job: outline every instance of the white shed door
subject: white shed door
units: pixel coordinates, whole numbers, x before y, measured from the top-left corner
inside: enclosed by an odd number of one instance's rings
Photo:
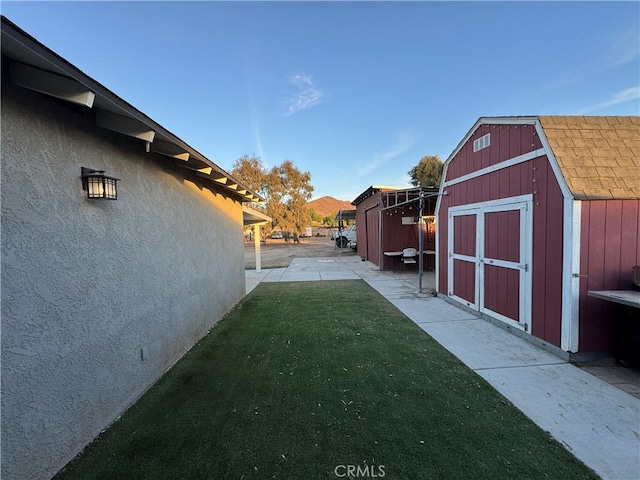
[[[449,296],[470,307],[522,330],[530,331],[531,305],[531,243],[532,221],[530,196],[523,196],[450,208],[448,225],[449,243]]]

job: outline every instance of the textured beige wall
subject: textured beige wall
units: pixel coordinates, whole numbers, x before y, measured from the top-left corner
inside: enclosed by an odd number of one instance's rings
[[[194,343],[243,297],[245,292],[241,204],[196,184],[197,177],[184,178],[188,171],[176,168],[168,158],[145,153],[143,142],[96,127],[91,110],[78,108],[2,82],[2,160],[1,173],[2,271],[2,479],[49,478],[160,377]],[[81,166],[106,170],[107,174],[123,179],[118,184],[118,201],[88,201],[79,180]],[[141,361],[141,348],[148,348],[148,359]]]

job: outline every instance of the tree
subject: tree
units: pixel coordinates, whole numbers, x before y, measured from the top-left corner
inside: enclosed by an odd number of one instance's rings
[[[411,169],[408,173],[411,178],[410,183],[414,186],[428,187],[435,186],[439,186],[443,170],[443,164],[438,155],[433,156],[426,156],[422,157],[418,164]]]
[[[306,203],[312,196],[311,174],[297,169],[291,160],[286,160],[280,165],[275,166],[267,171],[259,157],[245,155],[234,164],[231,173],[249,187],[262,195],[266,201],[264,207],[259,207],[272,218],[272,226],[279,226],[282,230],[294,232],[300,234],[311,221],[311,212]]]
[[[337,223],[336,214],[330,214],[329,216],[325,216],[322,221],[324,225],[331,227],[333,227],[337,226]]]
[[[291,160],[286,160],[280,165],[272,167],[267,176],[267,191],[268,195],[267,214],[272,217],[275,224],[279,225],[282,229],[299,233],[311,222],[311,214],[307,204],[312,195],[313,189],[310,183],[312,174],[297,169]]]
[[[266,197],[266,180],[267,172],[260,157],[259,157],[245,155],[237,160],[232,167],[231,174],[236,177],[252,190],[264,197]]]
[[[310,213],[312,221],[315,223],[321,223],[323,222],[323,218],[321,214],[320,214],[313,209],[310,209]]]

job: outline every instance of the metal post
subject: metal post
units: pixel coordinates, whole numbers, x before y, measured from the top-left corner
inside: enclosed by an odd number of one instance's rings
[[[419,229],[419,293],[422,293],[422,283],[424,264],[423,265],[424,249],[424,243],[423,220],[424,193],[421,189],[419,196],[420,197],[419,204],[419,223],[418,221]]]
[[[344,229],[343,227],[342,210],[339,210],[339,232],[340,244],[338,245],[340,252],[340,256],[342,257],[343,250],[342,245],[342,233]]]
[[[379,240],[378,263],[380,272],[384,270],[383,260],[384,262],[383,253],[383,248],[382,244],[383,234],[383,220],[382,209],[383,207],[382,194],[380,194],[379,209],[379,228],[378,232]]]

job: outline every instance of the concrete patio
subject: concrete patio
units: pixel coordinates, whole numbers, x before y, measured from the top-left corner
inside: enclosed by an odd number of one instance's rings
[[[363,279],[427,333],[488,382],[538,425],[559,441],[578,458],[605,479],[640,479],[640,399],[633,395],[635,387],[631,378],[630,394],[588,372],[569,363],[543,349],[433,295],[435,288],[434,272],[424,272],[422,280],[422,293],[418,289],[419,278],[415,272],[399,273],[380,271],[376,265],[353,256],[342,258],[295,258],[288,268],[246,272],[247,294],[261,282],[316,281],[351,279]]]

